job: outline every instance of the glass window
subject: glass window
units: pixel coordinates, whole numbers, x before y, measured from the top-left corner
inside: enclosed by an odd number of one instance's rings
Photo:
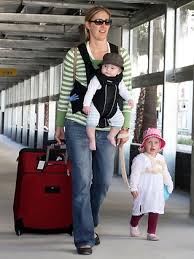
[[[8,105],[11,104],[11,88],[9,88],[8,91]]]
[[[19,103],[20,99],[20,86],[19,82],[16,86],[16,103]]]
[[[5,90],[5,106],[8,105],[8,90]]]
[[[14,86],[12,86],[10,92],[10,104],[14,103],[14,98],[15,100],[14,93]]]
[[[189,150],[191,150],[192,140],[191,142],[192,126],[192,106],[193,86],[193,81],[185,81],[187,82],[182,82],[178,84],[178,136],[177,140],[178,148],[179,150],[180,145],[186,145],[184,149]],[[181,150],[182,149],[184,148],[181,146]]]
[[[176,42],[176,67],[181,67],[190,65],[194,64],[194,53],[193,49],[194,37],[194,1],[190,3],[177,9],[177,15]]]
[[[49,102],[45,102],[47,103],[44,103],[44,130],[48,131],[49,127]]]
[[[157,86],[153,86],[144,88],[132,89],[133,93],[135,105],[135,107],[132,111],[132,116],[131,114],[132,121],[131,128],[132,138],[132,142],[137,143],[141,143],[142,141],[142,135],[143,131],[149,127],[156,127],[160,129],[162,128],[162,115],[163,107],[162,109],[163,101],[163,85],[159,85]]]
[[[43,78],[42,85],[43,97],[48,96],[48,89],[49,83],[48,78],[49,74],[47,69],[46,71],[43,72]]]
[[[60,85],[61,87],[62,75],[63,66],[64,65],[60,64],[56,66],[55,67],[54,85],[54,95],[59,93]]]
[[[13,104],[16,103],[16,97],[17,99],[16,92],[16,86],[15,84],[12,88],[12,102]]]
[[[24,100],[24,81],[23,81],[19,83],[21,87],[20,88],[20,101],[23,102]]]
[[[148,72],[148,29],[149,23],[145,23],[131,30],[131,39],[132,39],[131,44],[131,48],[132,66],[132,76],[137,76],[143,74],[147,74]]]
[[[31,94],[30,99],[33,100],[34,98],[34,87],[35,89],[34,84],[34,80],[35,82],[34,76],[31,76],[30,82],[31,88],[30,86],[31,90]]]
[[[35,74],[34,88],[34,98],[37,99],[38,97],[39,82],[39,74],[37,74],[36,76]]]
[[[30,100],[31,92],[31,79],[27,79],[26,82],[26,100]]]
[[[41,71],[40,73],[39,71],[39,82],[38,93],[38,97],[41,98],[43,97],[43,73],[45,73]]]
[[[28,100],[27,99],[27,90],[28,92],[27,87],[27,80],[24,80],[24,101]]]
[[[164,67],[164,44],[165,24],[165,17],[163,16],[161,16],[155,19],[150,22],[150,72],[156,72],[163,71]]]
[[[49,74],[49,96],[53,96],[54,92],[54,67],[52,67],[54,66],[50,67]]]

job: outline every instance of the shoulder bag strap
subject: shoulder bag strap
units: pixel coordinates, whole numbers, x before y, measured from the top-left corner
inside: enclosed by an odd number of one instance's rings
[[[83,60],[85,64],[86,74],[87,79],[87,83],[88,85],[91,79],[95,74],[95,70],[90,59],[90,57],[86,47],[86,45],[87,44],[83,43],[78,46],[78,48],[79,50]]]
[[[110,49],[111,52],[115,53],[119,53],[119,49],[118,46],[115,45],[111,43],[109,43]]]
[[[124,182],[127,186],[130,191],[130,185],[129,183],[127,174],[126,170],[125,159],[124,150],[124,146],[125,145],[121,144],[119,146],[119,158],[120,162],[121,174]],[[126,133],[121,134],[121,133],[116,137],[118,138],[122,138],[129,137],[129,135],[130,134]]]
[[[90,57],[86,47],[86,45],[87,44],[83,43],[78,46],[78,48],[79,50],[83,60],[85,64],[86,70],[87,81],[88,85],[91,79],[95,74],[95,70],[90,59]],[[111,52],[117,53],[119,52],[118,48],[119,47],[111,43],[109,43]]]

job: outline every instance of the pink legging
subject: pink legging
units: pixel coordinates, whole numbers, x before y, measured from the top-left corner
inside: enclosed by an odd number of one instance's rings
[[[150,212],[149,214],[148,212],[148,224],[147,233],[151,234],[155,234],[156,232],[157,225],[159,217],[159,214],[158,213],[154,213]],[[140,220],[143,216],[145,214],[140,215],[136,216],[132,215],[130,222],[130,223],[132,227],[136,227],[138,224]]]

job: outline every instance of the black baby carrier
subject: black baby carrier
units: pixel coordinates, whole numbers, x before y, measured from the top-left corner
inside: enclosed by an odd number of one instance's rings
[[[118,85],[119,83],[122,79],[122,74],[119,75],[115,78],[109,78],[116,82],[115,84],[115,88],[113,91],[111,86],[107,82],[109,81],[105,80],[105,75],[102,75],[99,69],[94,69],[87,50],[86,45],[87,44],[83,43],[78,46],[79,51],[85,64],[87,81],[87,85],[88,85],[93,76],[96,75],[102,87],[100,90],[97,90],[95,95],[93,99],[94,104],[100,114],[100,119],[98,127],[99,127],[103,128],[108,126],[108,119],[112,117],[115,113],[117,108],[117,102],[122,110],[122,104],[123,100],[119,94],[118,93]],[[83,102],[85,94],[86,94],[87,88],[81,84],[76,79],[74,82],[74,86],[70,94],[70,96],[78,96],[78,98],[72,101],[71,100],[72,109],[72,113],[77,113],[75,112],[81,111],[82,113],[83,106]],[[104,101],[102,97],[107,90],[108,90],[108,94],[107,105],[106,110],[104,110],[102,105],[100,104]],[[118,53],[118,48],[116,45],[109,43],[111,52]],[[115,95],[117,100],[114,104],[110,104],[111,95]],[[105,86],[106,84],[106,88],[105,90]]]

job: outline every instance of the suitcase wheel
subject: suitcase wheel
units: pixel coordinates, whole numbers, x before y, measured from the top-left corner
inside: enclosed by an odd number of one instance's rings
[[[66,233],[68,233],[71,237],[73,234],[73,225],[71,225],[66,229]]]
[[[18,236],[22,235],[22,231],[19,229],[16,230],[16,235]]]
[[[15,232],[17,236],[19,236],[23,234],[24,233],[24,229],[23,222],[20,218],[19,220],[16,220],[15,225]]]

